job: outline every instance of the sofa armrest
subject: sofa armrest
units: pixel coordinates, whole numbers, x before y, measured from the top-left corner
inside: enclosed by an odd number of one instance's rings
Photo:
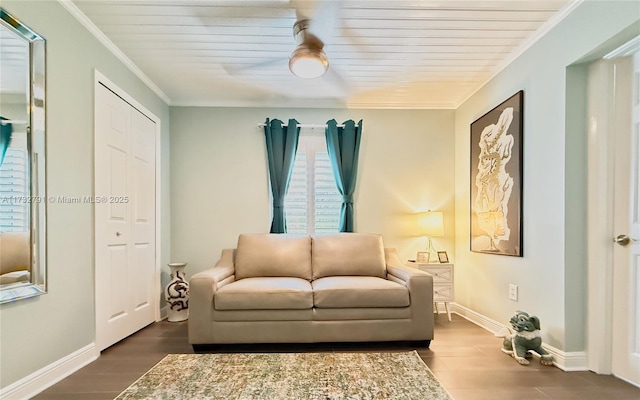
[[[390,248],[386,248],[385,253],[387,265],[387,273],[391,275],[395,278],[397,278],[406,283],[414,276],[432,276],[424,271],[403,264],[398,257],[396,249]]]
[[[430,277],[432,276],[428,273],[419,269],[407,266],[387,266],[387,270],[388,274],[405,282],[407,282],[411,279],[415,277]]]
[[[433,314],[433,279],[432,275],[419,269],[403,265],[398,257],[395,249],[385,249],[387,264],[388,279],[406,286],[409,292],[411,306],[412,320],[415,322],[413,336],[418,340],[424,340],[425,337],[432,338],[434,321]]]
[[[219,287],[219,284],[234,274],[234,269],[233,258],[234,250],[230,249],[223,249],[221,257],[213,268],[208,269],[195,274],[191,277],[190,284],[203,285],[213,285],[213,289],[214,293]]]
[[[211,326],[212,315],[214,307],[214,296],[216,291],[222,286],[235,280],[234,271],[234,250],[230,249],[224,249],[222,253],[221,257],[214,267],[198,273],[194,274],[189,281],[189,290],[190,294],[189,303],[189,337],[190,343],[203,343],[202,340],[209,337]]]

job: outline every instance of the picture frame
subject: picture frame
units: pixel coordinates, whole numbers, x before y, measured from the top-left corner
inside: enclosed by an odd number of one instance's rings
[[[439,262],[442,263],[449,263],[449,261],[448,256],[446,251],[438,251],[437,253]]]
[[[417,252],[416,261],[416,262],[421,263],[425,263],[429,262],[429,253],[427,252]]]
[[[473,122],[470,127],[470,250],[474,252],[522,257],[523,253],[522,201],[523,179],[523,137],[524,91],[521,90],[510,97]]]

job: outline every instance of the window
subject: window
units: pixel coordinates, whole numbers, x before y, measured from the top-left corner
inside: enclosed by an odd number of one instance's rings
[[[26,150],[22,148],[10,148],[7,149],[4,160],[0,168],[0,176],[2,177],[0,187],[0,232],[23,231],[28,230],[30,205],[27,200],[29,191],[27,187],[27,159]]]
[[[331,164],[328,155],[324,136],[300,135],[297,153],[287,195],[285,199],[285,209],[287,224],[287,232],[295,234],[334,233],[338,231],[340,211],[342,203],[342,197],[338,191],[333,175]]]

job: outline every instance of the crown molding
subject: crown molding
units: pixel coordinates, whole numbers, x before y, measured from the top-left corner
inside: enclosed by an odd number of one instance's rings
[[[117,45],[110,40],[71,0],[58,0],[59,3],[74,17],[100,42],[150,89],[168,105],[171,105],[171,99],[128,57],[119,49]]]
[[[493,79],[508,66],[524,53],[550,31],[561,22],[580,5],[586,0],[572,0],[561,9],[544,24],[530,37],[514,50],[510,55],[497,65],[494,71],[485,79],[476,85],[456,103],[455,108],[457,109],[483,87]]]
[[[407,110],[411,109],[432,110],[443,109],[447,110],[452,109],[452,110],[456,109],[456,105],[454,103],[444,102],[425,103],[419,102],[409,102],[387,103],[387,104],[379,102],[366,102],[360,101],[356,102],[348,103],[348,108],[357,109],[392,109]]]
[[[391,109],[406,110],[414,109],[431,110],[441,109],[446,110],[454,110],[456,106],[452,103],[426,103],[412,102],[396,103],[366,102],[360,101],[346,103],[329,99],[316,99],[312,100],[300,99],[287,99],[279,101],[269,100],[239,100],[231,101],[227,100],[213,101],[204,100],[202,101],[186,101],[176,100],[172,102],[171,107],[218,107],[241,108],[303,108],[354,109],[374,109],[387,110]]]

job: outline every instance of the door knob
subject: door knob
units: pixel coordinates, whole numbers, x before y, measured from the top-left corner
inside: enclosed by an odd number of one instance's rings
[[[617,236],[613,239],[613,242],[618,244],[622,246],[625,246],[629,244],[631,240],[627,235],[622,234]]]

